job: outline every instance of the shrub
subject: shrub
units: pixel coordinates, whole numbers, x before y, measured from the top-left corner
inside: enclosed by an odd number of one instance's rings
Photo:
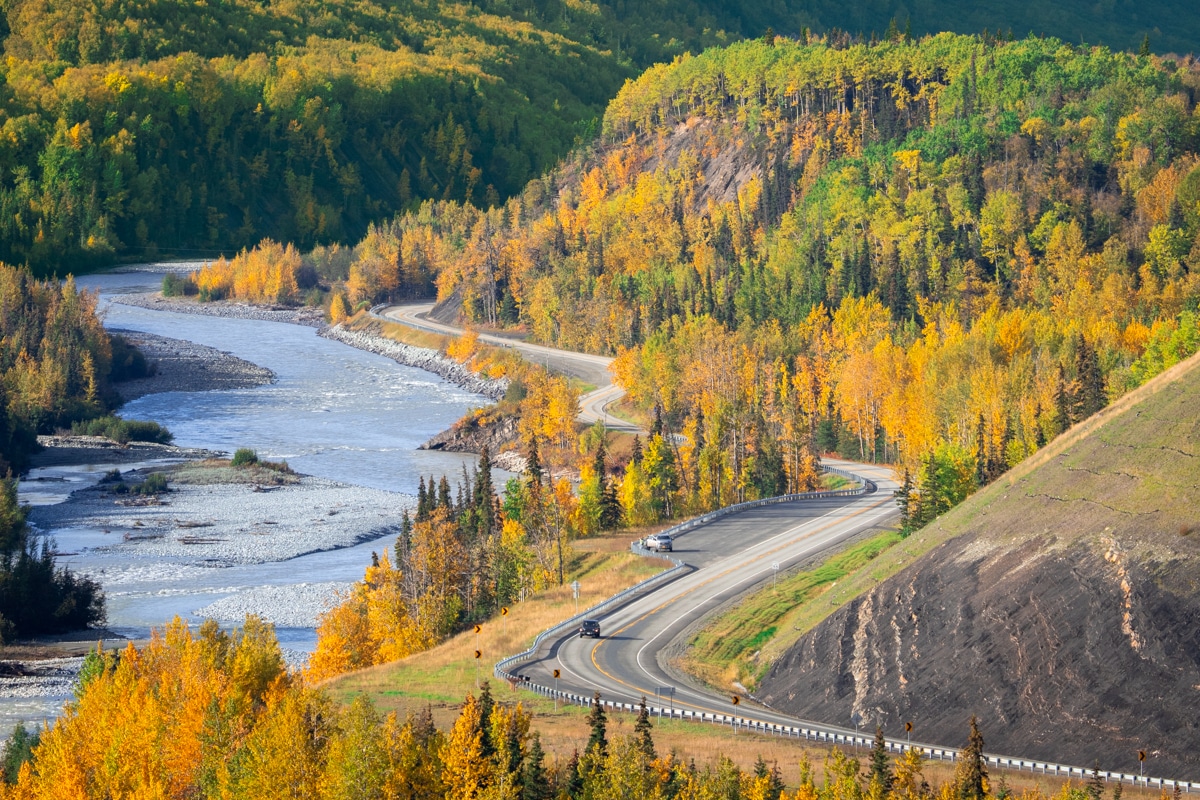
[[[169,491],[167,478],[162,472],[156,472],[149,475],[134,491],[140,494],[147,495],[151,495]]]
[[[258,457],[255,450],[248,448],[240,448],[235,452],[230,464],[235,467],[254,465],[258,463]]]
[[[151,442],[168,445],[173,439],[173,435],[164,427],[153,421],[125,420],[111,415],[78,422],[72,424],[72,433],[79,435],[102,436],[125,445],[131,441]]]
[[[156,365],[147,361],[139,349],[123,337],[119,335],[110,335],[112,359],[109,377],[112,382],[118,382],[151,376],[156,373]]]
[[[189,275],[184,275],[176,273],[167,273],[164,277],[162,285],[162,293],[164,297],[187,296],[196,295],[198,291],[196,284]]]

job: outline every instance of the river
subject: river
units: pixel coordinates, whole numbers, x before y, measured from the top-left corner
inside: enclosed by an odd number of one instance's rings
[[[105,325],[187,340],[221,349],[276,373],[272,385],[240,390],[151,394],[122,407],[121,416],[158,421],[170,429],[178,446],[230,451],[240,447],[254,447],[263,458],[286,460],[296,471],[359,486],[413,495],[421,475],[458,475],[476,461],[472,456],[417,450],[424,441],[488,399],[460,389],[431,374],[317,336],[312,328],[291,324],[152,311],[111,302],[113,295],[158,288],[162,275],[136,272],[78,278],[78,287],[99,291]],[[143,578],[107,585],[109,629],[135,639],[178,614],[196,621],[194,612],[217,599],[264,587],[349,582],[360,579],[372,552],[388,545],[375,541],[272,563],[215,568],[145,569]],[[98,557],[87,549],[93,530],[52,530],[68,566],[95,574]],[[313,627],[276,629],[283,647],[294,653],[309,652],[316,642]],[[105,468],[103,464],[43,471],[65,481],[67,489],[90,482]],[[46,484],[29,484],[21,493],[24,500],[44,503],[62,499],[44,491]],[[0,736],[13,715],[0,708]],[[18,716],[30,716],[27,703]]]

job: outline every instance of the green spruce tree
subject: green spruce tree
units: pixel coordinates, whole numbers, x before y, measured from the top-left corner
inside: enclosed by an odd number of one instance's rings
[[[532,743],[523,763],[521,778],[521,800],[549,800],[554,796],[545,768],[545,754],[540,742],[540,734],[535,732],[532,737]]]
[[[877,726],[870,757],[870,768],[869,779],[872,786],[877,782],[883,794],[890,792],[894,778],[891,768],[891,764],[885,738],[881,727]]]
[[[984,744],[983,737],[979,729],[976,716],[972,715],[970,719],[970,730],[968,743],[961,753],[961,759],[956,770],[955,785],[958,800],[985,800],[986,796],[984,785],[988,776],[983,752]]]
[[[639,749],[646,759],[647,764],[655,759],[656,755],[652,735],[652,726],[647,705],[647,698],[643,696],[640,703],[637,719],[634,728],[634,735]]]
[[[596,749],[603,756],[607,751],[606,722],[606,716],[601,699],[600,691],[595,691],[591,709],[588,718],[590,733],[589,739],[585,748],[585,753],[589,753]]]

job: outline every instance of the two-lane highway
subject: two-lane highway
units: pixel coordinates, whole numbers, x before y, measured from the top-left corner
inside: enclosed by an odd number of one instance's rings
[[[692,568],[686,574],[601,616],[601,639],[582,639],[569,632],[548,642],[519,671],[537,684],[554,686],[553,669],[559,669],[558,689],[587,696],[598,690],[606,700],[636,704],[644,696],[653,698],[660,687],[672,687],[674,707],[717,713],[732,713],[731,696],[692,684],[669,667],[665,654],[681,649],[681,637],[689,636],[695,625],[724,604],[751,589],[770,582],[777,564],[781,571],[827,551],[867,529],[890,521],[897,513],[892,492],[896,487],[889,470],[874,466],[828,462],[866,477],[877,484],[877,491],[857,497],[811,499],[762,507],[724,517],[676,538],[674,557]],[[793,723],[794,719],[748,702],[736,709],[741,717],[776,723]]]
[[[635,425],[612,416],[608,407],[624,396],[624,390],[613,382],[609,367],[613,361],[611,357],[565,351],[526,342],[518,339],[487,333],[478,333],[479,340],[491,345],[516,349],[530,362],[541,364],[550,369],[593,385],[598,388],[581,396],[579,420],[587,425],[601,420],[609,430],[632,433],[645,433]],[[390,306],[377,310],[376,316],[421,330],[451,336],[463,335],[463,329],[441,323],[427,317],[433,306],[432,302],[408,305]]]

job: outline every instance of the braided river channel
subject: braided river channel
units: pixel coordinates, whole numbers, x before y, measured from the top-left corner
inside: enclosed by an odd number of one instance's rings
[[[149,394],[124,405],[118,413],[125,418],[155,420],[173,432],[176,446],[231,452],[240,447],[254,447],[262,459],[285,460],[297,472],[366,489],[389,501],[380,505],[378,538],[283,560],[255,564],[191,562],[157,556],[123,556],[119,563],[104,560],[103,532],[82,527],[41,530],[55,538],[61,563],[97,578],[106,590],[109,631],[137,639],[177,615],[198,623],[197,611],[217,601],[248,596],[256,609],[272,602],[286,606],[317,593],[326,605],[337,590],[361,578],[373,552],[390,548],[395,535],[397,509],[412,504],[420,476],[449,474],[452,483],[476,462],[475,456],[417,450],[419,445],[488,399],[462,390],[436,376],[318,336],[313,328],[285,323],[154,311],[113,302],[114,296],[158,289],[163,277],[150,271],[80,277],[79,287],[99,291],[105,327],[150,333],[214,347],[274,372],[274,383],[250,389]],[[112,465],[95,464],[34,470],[20,486],[22,501],[38,505],[60,503],[72,489],[93,483]],[[276,629],[281,645],[292,660],[300,659],[316,644],[312,618],[288,624],[289,608],[279,608]],[[0,699],[0,736],[6,735],[12,720],[53,714],[61,698]],[[248,524],[259,510],[252,506],[246,510]],[[506,473],[495,476],[501,487]]]

